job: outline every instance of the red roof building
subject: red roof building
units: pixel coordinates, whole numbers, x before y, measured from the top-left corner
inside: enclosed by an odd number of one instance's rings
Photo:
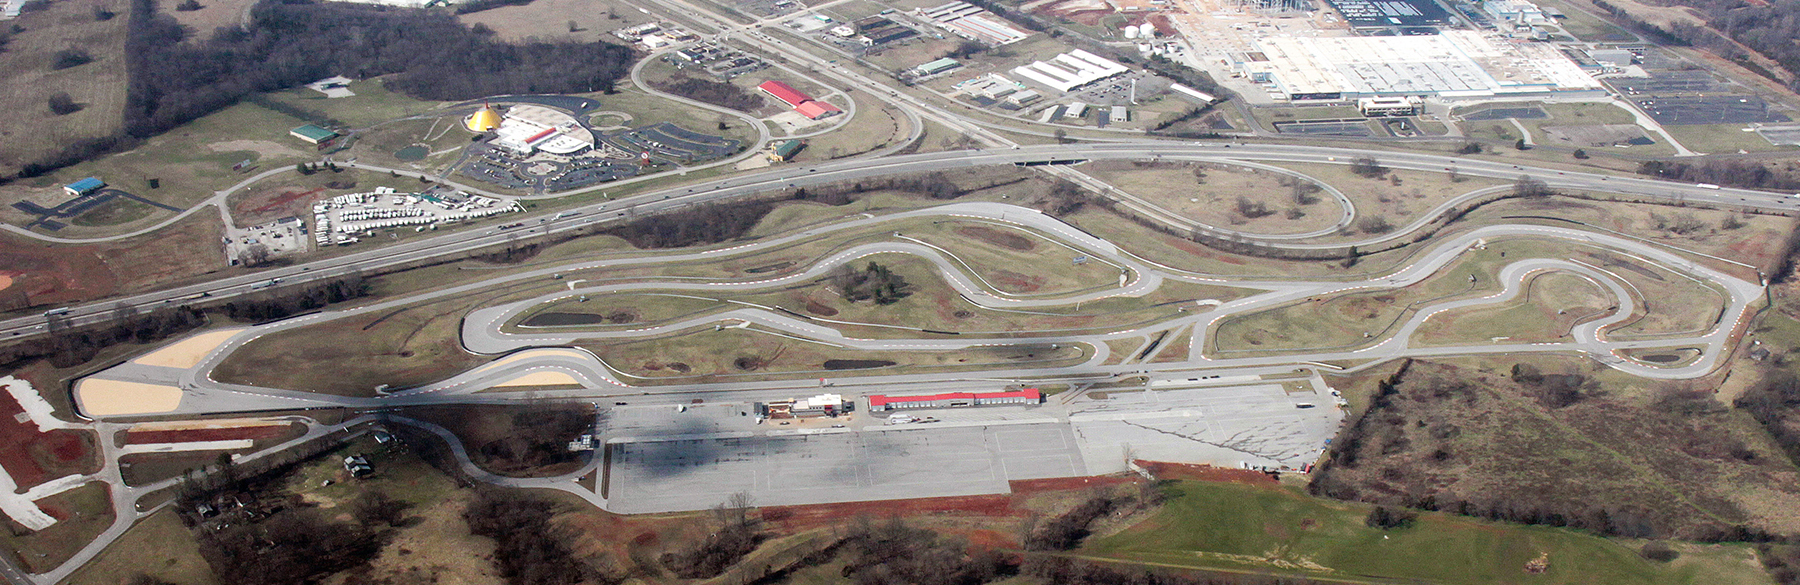
[[[1042,394],[1038,389],[1029,388],[1015,391],[979,393],[957,392],[928,395],[902,396],[868,395],[870,412],[909,408],[947,408],[1003,404],[1036,404],[1042,402]]]
[[[828,103],[809,100],[795,107],[795,111],[812,120],[816,120],[840,113],[840,109]]]
[[[773,97],[784,102],[791,107],[797,108],[802,104],[811,100],[810,96],[803,93],[782,82],[770,80],[760,84],[757,88]]]

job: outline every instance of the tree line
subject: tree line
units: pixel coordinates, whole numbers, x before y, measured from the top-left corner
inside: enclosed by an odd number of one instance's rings
[[[655,88],[665,92],[717,106],[745,112],[750,112],[762,107],[764,100],[759,96],[731,83],[694,77],[683,74],[678,74],[669,80],[651,83]]]
[[[1645,161],[1635,170],[1638,174],[1679,182],[1707,183],[1741,188],[1789,191],[1800,189],[1800,180],[1795,180],[1792,175],[1774,170],[1763,164],[1747,161],[1713,160],[1699,163],[1691,163],[1660,161]]]
[[[495,540],[493,562],[502,577],[512,585],[575,585],[581,583],[608,585],[622,582],[608,571],[576,555],[571,545],[577,536],[569,529],[550,522],[558,512],[558,506],[550,501],[523,491],[485,488],[476,491],[475,498],[466,506],[462,515],[472,534]]]

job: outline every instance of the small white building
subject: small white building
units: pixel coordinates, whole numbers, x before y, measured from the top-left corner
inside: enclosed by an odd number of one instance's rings
[[[1422,100],[1416,96],[1405,96],[1403,97],[1383,97],[1361,98],[1357,102],[1359,110],[1364,116],[1373,117],[1401,116],[1414,115],[1421,113],[1423,106]]]

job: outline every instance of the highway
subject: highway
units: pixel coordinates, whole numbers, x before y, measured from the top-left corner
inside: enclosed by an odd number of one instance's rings
[[[510,216],[501,221],[526,223],[524,227],[500,231],[493,228],[472,228],[276,269],[72,307],[67,317],[74,325],[105,321],[119,302],[146,310],[203,299],[221,299],[253,292],[250,287],[279,278],[283,287],[360,271],[371,271],[459,255],[480,247],[498,245],[527,237],[593,227],[697,203],[720,201],[775,189],[811,186],[908,173],[920,173],[994,165],[1081,161],[1107,159],[1141,160],[1154,159],[1347,164],[1368,151],[1328,147],[1218,143],[1046,145],[902,155],[873,160],[848,160],[817,165],[775,167],[763,172],[656,191],[618,200],[522,217]],[[1382,153],[1375,158],[1389,168],[1434,171],[1454,168],[1463,175],[1507,180],[1529,175],[1553,188],[1603,191],[1661,201],[1749,208],[1785,213],[1800,211],[1800,198],[1767,192],[1727,188],[1716,189],[1644,178],[1547,169],[1426,154]],[[19,337],[44,333],[44,317],[19,317],[0,322],[0,336]],[[1327,246],[1267,239],[1263,244],[1274,247],[1313,248],[1371,244],[1408,235],[1403,229],[1368,240]]]

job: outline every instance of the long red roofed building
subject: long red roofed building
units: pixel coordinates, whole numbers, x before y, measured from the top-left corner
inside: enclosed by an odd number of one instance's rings
[[[1038,389],[1029,388],[1015,391],[977,393],[961,392],[906,396],[868,395],[870,412],[914,408],[949,408],[1005,404],[1037,404],[1042,402],[1042,394]]]
[[[758,86],[759,90],[784,103],[807,118],[816,120],[840,113],[842,110],[828,103],[817,100],[783,82],[771,80],[764,82]]]

